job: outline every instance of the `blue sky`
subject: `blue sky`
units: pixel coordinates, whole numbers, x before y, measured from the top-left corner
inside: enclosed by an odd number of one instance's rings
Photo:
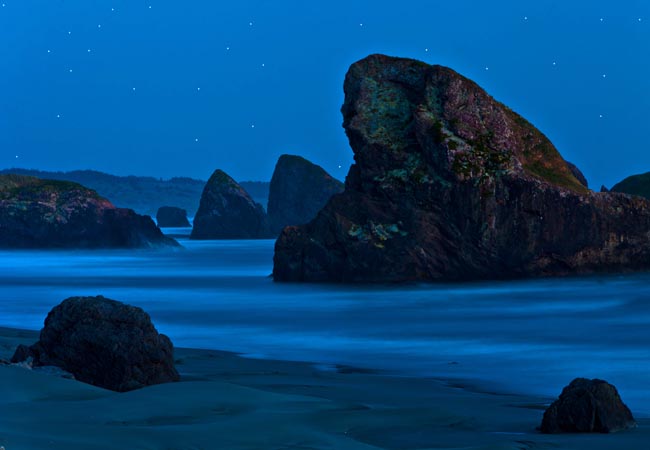
[[[117,174],[207,177],[218,167],[240,180],[268,180],[280,153],[302,154],[342,180],[353,158],[341,125],[342,83],[349,64],[373,52],[408,57],[449,66],[479,83],[492,95],[529,119],[551,138],[565,158],[579,165],[594,188],[609,186],[630,174],[650,171],[650,1],[600,1],[436,1],[291,1],[127,0],[0,0],[0,167],[23,167],[50,170],[95,169]]]

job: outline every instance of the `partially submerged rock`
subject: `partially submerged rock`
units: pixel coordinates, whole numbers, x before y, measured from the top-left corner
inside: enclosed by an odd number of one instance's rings
[[[272,232],[277,235],[285,226],[305,224],[314,218],[332,196],[343,191],[344,187],[343,183],[335,179],[319,166],[299,156],[289,155],[282,155],[277,162],[272,178],[270,186],[267,212]]]
[[[159,227],[192,227],[187,217],[187,211],[178,207],[164,206],[158,209],[156,216],[156,220]]]
[[[173,345],[167,336],[158,333],[151,321],[149,315],[140,308],[99,296],[95,297],[73,297],[64,301],[48,314],[38,342],[30,347],[18,346],[11,363],[19,363],[31,359],[32,367],[55,366],[74,375],[76,379],[96,386],[120,392],[128,391],[156,384],[178,381],[180,377],[174,366]]]
[[[334,196],[309,224],[285,228],[276,242],[273,273],[275,281],[379,282],[413,280],[460,280],[506,278],[649,269],[650,265],[650,201],[623,195],[594,193],[585,187],[548,139],[528,121],[494,99],[472,81],[447,68],[413,60],[373,55],[352,65],[345,79],[344,126],[356,159],[346,178],[345,192]]]
[[[617,390],[614,386],[602,380],[594,379],[577,378],[564,388],[559,398],[544,413],[541,429],[542,433],[612,433],[637,426],[629,408],[623,403]]]
[[[257,239],[270,237],[269,229],[266,214],[262,206],[254,202],[245,190],[234,180],[224,172],[220,170],[216,170],[207,183],[202,195],[199,209],[194,219],[193,228],[190,239]]]
[[[27,176],[13,175],[0,175],[0,248],[125,248],[171,246],[179,246],[173,239],[165,237],[149,216],[142,216],[129,209],[116,208],[113,204],[93,191],[73,182],[45,180]]]

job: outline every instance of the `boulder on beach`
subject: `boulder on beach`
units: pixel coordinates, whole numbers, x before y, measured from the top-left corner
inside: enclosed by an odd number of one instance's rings
[[[614,386],[602,380],[596,379],[577,378],[564,388],[559,398],[545,411],[540,429],[544,433],[611,433],[635,427],[636,423],[629,408],[623,403],[617,390]]]
[[[254,202],[248,194],[237,182],[224,172],[217,169],[211,176],[204,189],[201,199],[199,209],[194,219],[193,228],[190,239],[258,239],[270,237],[266,213],[261,205]]]
[[[335,179],[319,166],[299,156],[291,155],[281,155],[275,167],[270,186],[267,211],[272,232],[277,235],[285,226],[305,224],[314,218],[332,196],[343,191],[344,187],[343,183]]]
[[[178,381],[179,375],[174,366],[173,345],[168,337],[158,333],[147,313],[140,308],[99,296],[95,297],[71,297],[51,310],[47,317],[38,342],[30,347],[19,346],[12,360],[13,364],[31,360],[32,366],[56,366],[73,375],[79,381],[115,391],[124,392],[156,384]]]
[[[176,241],[163,235],[150,217],[136,214],[133,210],[118,208],[95,192],[76,183],[64,181],[45,180],[33,177],[17,175],[0,175],[0,248],[134,248],[145,247],[178,246]]]
[[[187,217],[187,211],[178,207],[164,206],[158,209],[156,216],[156,220],[159,227],[192,227]]]
[[[568,275],[600,272],[646,270],[650,268],[650,201],[633,196],[590,191],[545,135],[525,119],[489,95],[474,82],[448,68],[407,59],[374,54],[350,66],[344,85],[343,124],[356,159],[347,176],[343,193],[334,196],[309,224],[284,228],[276,242],[273,274],[275,281],[344,282],[453,281]]]

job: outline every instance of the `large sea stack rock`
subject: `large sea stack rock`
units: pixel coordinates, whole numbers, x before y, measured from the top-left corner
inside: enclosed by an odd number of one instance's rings
[[[157,212],[156,219],[159,227],[192,227],[188,220],[186,210],[176,207],[164,206],[159,208]]]
[[[299,156],[289,155],[282,155],[277,163],[271,180],[268,203],[267,212],[272,232],[278,234],[285,226],[305,224],[314,218],[332,196],[343,191],[344,187],[343,183],[335,179],[319,166]]]
[[[27,349],[23,347],[18,348],[11,362],[19,362],[32,356],[34,366],[55,366],[73,374],[76,379],[100,387],[120,392],[128,391],[151,385],[179,380],[179,375],[174,366],[173,347],[168,337],[158,333],[146,312],[139,308],[99,296],[95,297],[75,297],[65,300],[48,314],[38,342]]]
[[[210,178],[205,187],[201,199],[199,209],[194,219],[193,228],[190,239],[257,239],[270,237],[269,229],[266,214],[262,206],[254,201],[242,187],[223,171],[217,169]]]
[[[605,381],[596,379],[577,378],[564,388],[559,398],[544,413],[541,429],[542,433],[611,433],[622,430],[635,427],[636,423],[629,408],[623,403],[616,388]]]
[[[356,159],[347,176],[344,194],[335,195],[308,225],[285,228],[275,245],[274,278],[279,281],[309,281],[374,282],[412,280],[463,280],[646,269],[650,267],[650,203],[642,198],[590,192],[575,176],[550,141],[529,122],[494,99],[473,82],[450,69],[413,60],[374,55],[352,65],[345,79],[344,126]]]
[[[33,177],[16,175],[0,175],[0,248],[123,248],[173,246],[179,245],[173,239],[165,237],[149,216],[138,215],[133,210],[117,208],[110,202],[93,191],[73,182],[44,180]]]

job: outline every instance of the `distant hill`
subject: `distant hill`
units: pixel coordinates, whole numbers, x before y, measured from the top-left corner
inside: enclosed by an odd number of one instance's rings
[[[158,208],[162,206],[175,206],[187,210],[188,216],[193,217],[198,209],[200,198],[206,181],[183,177],[177,177],[165,180],[152,177],[130,176],[117,176],[91,170],[82,170],[66,172],[54,172],[13,168],[0,170],[0,174],[16,174],[33,176],[46,179],[72,181],[94,190],[99,194],[109,200],[118,207],[130,208],[141,214],[145,214],[155,217]],[[244,182],[240,184],[249,192],[252,198],[266,207],[269,182]]]
[[[613,186],[610,190],[612,192],[618,192],[641,196],[650,199],[650,172],[630,176]]]

